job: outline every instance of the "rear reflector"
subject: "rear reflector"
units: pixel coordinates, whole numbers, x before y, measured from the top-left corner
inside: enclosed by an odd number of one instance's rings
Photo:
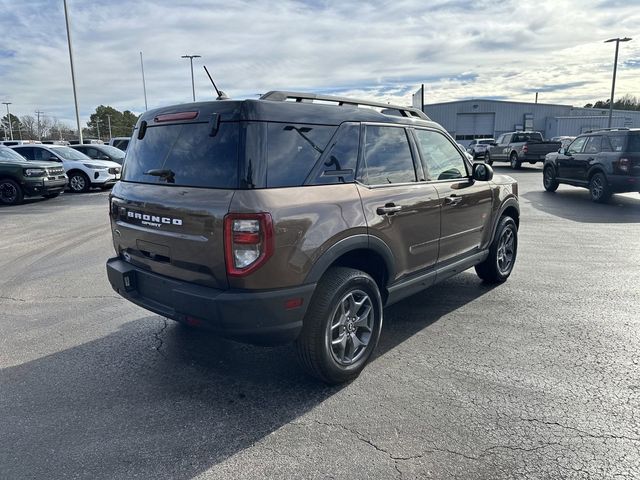
[[[293,309],[298,308],[303,305],[303,299],[301,298],[297,298],[293,299],[290,299],[285,301],[285,309],[289,310]]]
[[[186,111],[188,112],[183,112],[164,114],[154,117],[154,121],[157,123],[162,122],[174,121],[187,120],[195,119],[198,115],[198,111]]]

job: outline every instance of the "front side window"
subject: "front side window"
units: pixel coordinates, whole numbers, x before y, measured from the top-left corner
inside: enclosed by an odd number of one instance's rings
[[[57,161],[58,157],[53,153],[52,153],[44,148],[34,148],[34,153],[33,158],[34,160],[43,161]]]
[[[379,185],[414,182],[416,181],[416,174],[408,139],[404,128],[368,125],[365,129],[364,154],[364,166],[359,173],[359,179],[364,183],[370,185]]]
[[[584,153],[591,154],[598,154],[601,150],[601,141],[602,137],[598,136],[593,136],[588,138],[584,149]]]
[[[32,147],[21,147],[23,148],[18,148],[14,150],[20,154],[20,155],[29,160],[35,160],[34,151],[35,149]]]
[[[445,136],[438,132],[429,130],[415,130],[417,141],[421,152],[428,178],[431,181],[455,179],[466,177],[467,173],[466,165],[464,160],[458,151],[453,145]]]
[[[574,140],[568,148],[566,152],[567,155],[573,155],[581,152],[585,143],[587,139],[587,137],[578,137],[578,138]]]

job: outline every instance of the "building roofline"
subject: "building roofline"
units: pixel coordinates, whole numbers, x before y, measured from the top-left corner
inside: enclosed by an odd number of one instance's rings
[[[450,101],[446,102],[441,102],[429,104],[425,104],[424,107],[457,103],[468,102],[475,102],[482,101],[486,102],[505,103],[515,104],[536,105],[554,106],[574,108],[585,108],[583,107],[573,107],[572,105],[562,104],[543,103],[539,102],[537,104],[532,102],[513,101],[505,100],[490,99],[480,98],[473,98],[471,99],[467,99]]]

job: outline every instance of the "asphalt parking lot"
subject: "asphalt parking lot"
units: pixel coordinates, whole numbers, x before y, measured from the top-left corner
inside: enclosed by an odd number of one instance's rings
[[[518,260],[512,278],[500,287],[485,286],[471,270],[387,309],[378,354],[356,381],[343,387],[325,387],[302,375],[291,347],[265,348],[243,345],[183,329],[116,296],[106,280],[104,262],[113,252],[108,224],[107,192],[63,196],[49,201],[31,200],[22,206],[0,207],[0,478],[161,478],[173,479],[318,478],[381,479],[404,478],[640,478],[640,194],[617,195],[608,206],[591,203],[587,190],[563,186],[553,195],[543,191],[539,166],[516,172],[496,166],[497,173],[508,173],[519,180],[522,215]]]

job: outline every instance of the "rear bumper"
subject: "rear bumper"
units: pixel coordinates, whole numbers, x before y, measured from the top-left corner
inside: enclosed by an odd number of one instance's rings
[[[608,175],[607,177],[610,187],[612,191],[617,193],[632,192],[640,192],[640,177],[627,175]]]
[[[133,303],[160,315],[185,323],[190,323],[208,328],[226,337],[258,344],[274,344],[285,343],[295,340],[301,331],[303,318],[316,285],[310,284],[291,288],[263,291],[219,290],[159,275],[139,268],[116,257],[108,260],[106,267],[109,281],[116,292]],[[299,307],[287,309],[284,302],[292,299],[302,299],[302,303]]]
[[[540,154],[536,153],[519,154],[519,159],[522,161],[533,163],[542,162],[544,163],[546,156],[549,152],[548,152]]]

